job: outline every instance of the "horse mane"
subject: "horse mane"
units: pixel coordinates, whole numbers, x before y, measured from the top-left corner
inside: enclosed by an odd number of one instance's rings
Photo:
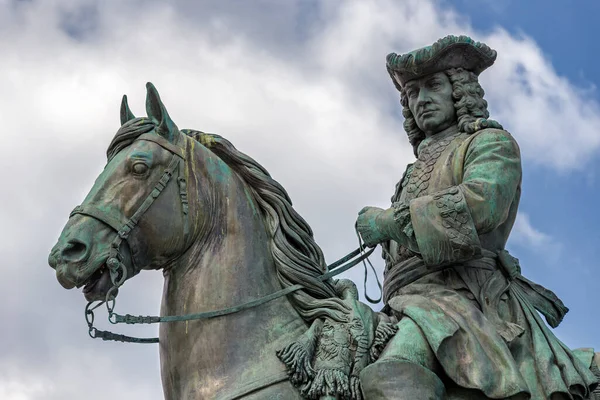
[[[140,118],[135,118],[123,124],[117,132],[108,147],[106,152],[107,158],[107,163],[111,161],[120,151],[133,143],[137,138],[143,134],[151,131],[157,127],[154,121],[148,118],[142,117]]]
[[[283,288],[301,283],[305,288],[294,292],[288,295],[296,310],[307,321],[326,316],[338,321],[343,321],[348,310],[339,297],[335,288],[335,280],[320,281],[319,276],[328,271],[322,251],[315,241],[312,230],[308,224],[293,208],[291,199],[284,188],[272,178],[266,169],[253,159],[235,148],[229,141],[219,135],[183,128],[180,132],[195,140],[212,152],[231,168],[247,186],[262,212],[268,234],[271,240],[271,250],[279,280]],[[148,118],[135,118],[122,125],[109,145],[107,152],[108,163],[118,152],[127,147],[143,134],[152,131],[156,126],[155,122]]]
[[[292,303],[303,318],[307,321],[326,316],[338,321],[343,321],[348,310],[339,298],[333,280],[321,281],[318,277],[328,271],[322,251],[315,241],[312,230],[306,221],[297,213],[287,192],[278,182],[273,179],[267,170],[252,158],[236,149],[228,140],[219,135],[183,128],[182,133],[194,139],[207,148],[224,162],[245,182],[263,214],[267,230],[272,242],[271,250],[280,282],[284,288],[301,283],[306,288],[290,294]]]

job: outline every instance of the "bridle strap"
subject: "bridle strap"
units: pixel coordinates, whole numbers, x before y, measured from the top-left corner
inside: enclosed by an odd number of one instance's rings
[[[136,141],[144,140],[145,141],[149,141],[154,143],[160,146],[166,150],[177,156],[183,160],[187,159],[185,158],[185,150],[181,147],[172,143],[160,136],[154,133],[146,133],[137,138]]]
[[[179,166],[179,192],[181,200],[184,224],[184,240],[187,244],[189,232],[187,189],[185,177],[185,149],[172,144],[165,139],[154,134],[145,134],[136,139],[153,142],[172,153],[171,161],[150,193],[130,218],[126,219],[122,214],[117,218],[93,205],[81,205],[74,208],[69,217],[80,214],[92,217],[106,224],[117,232],[117,236],[111,244],[110,252],[106,264],[109,269],[113,286],[107,294],[106,301],[108,302],[113,294],[125,281],[128,277],[127,267],[123,263],[123,258],[120,252],[120,247],[123,241],[127,241],[131,232],[137,225],[142,217],[164,190]],[[135,267],[134,254],[131,255],[133,275],[139,272]]]
[[[174,153],[169,165],[151,192],[140,206],[127,222],[118,230],[118,234],[122,239],[126,240],[133,229],[139,222],[142,217],[166,187],[178,166],[178,164],[182,162]]]
[[[179,191],[182,209],[184,228],[183,226],[183,231],[184,243],[188,244],[189,234],[189,208],[187,191],[187,187],[186,170],[185,172],[186,165],[182,160],[179,164],[178,181]]]
[[[123,224],[121,220],[101,211],[96,207],[88,205],[77,205],[70,214],[69,217],[70,218],[77,214],[79,214],[91,217],[100,221],[111,227],[114,231],[118,232]]]
[[[70,213],[70,217],[79,214],[89,216],[102,222],[109,226],[117,232],[119,238],[126,241],[135,226],[136,226],[143,215],[163,191],[174,174],[178,166],[182,161],[174,153],[169,165],[153,189],[140,206],[129,219],[121,218],[116,218],[112,215],[92,205],[79,205]]]

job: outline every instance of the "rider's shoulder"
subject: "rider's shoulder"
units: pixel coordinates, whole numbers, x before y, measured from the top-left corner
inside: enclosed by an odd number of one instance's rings
[[[477,150],[499,148],[504,149],[511,153],[520,154],[520,150],[517,142],[513,136],[506,130],[497,128],[484,128],[473,133],[468,136],[462,145],[467,153],[478,152]]]
[[[477,131],[470,135],[470,141],[473,143],[498,142],[510,142],[516,144],[516,140],[514,138],[511,133],[506,130],[497,128],[485,128]]]

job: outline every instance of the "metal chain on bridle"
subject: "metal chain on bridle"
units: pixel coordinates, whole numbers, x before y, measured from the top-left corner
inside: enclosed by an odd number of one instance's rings
[[[167,186],[177,170],[180,196],[182,205],[184,224],[184,240],[187,244],[189,233],[187,185],[184,172],[185,164],[185,150],[155,135],[144,134],[137,139],[151,141],[159,145],[173,154],[171,162],[158,181],[151,192],[130,218],[125,221],[113,217],[95,207],[83,205],[76,207],[70,215],[81,214],[94,218],[108,225],[117,232],[117,236],[111,244],[110,252],[106,264],[109,271],[112,286],[107,293],[105,299],[94,306],[94,301],[89,302],[85,308],[85,317],[90,337],[99,338],[105,341],[116,341],[132,343],[159,343],[159,338],[138,338],[97,329],[94,325],[94,311],[103,304],[106,304],[110,324],[147,324],[210,319],[235,313],[256,307],[304,288],[301,284],[292,285],[268,295],[248,302],[224,309],[191,314],[171,316],[134,316],[129,314],[123,315],[114,312],[116,304],[116,292],[130,276],[136,275],[139,271],[129,271],[120,252],[121,245],[127,241],[132,231],[137,225],[142,217]],[[381,285],[373,266],[368,259],[375,249],[374,247],[367,251],[363,246],[358,233],[359,247],[342,258],[327,266],[328,272],[317,277],[322,281],[327,280],[350,269],[362,261],[365,267],[364,291],[366,299],[372,303],[377,303],[381,300],[381,296],[377,299],[372,299],[366,294],[367,272],[365,261],[369,262],[374,273],[378,286],[381,292]]]

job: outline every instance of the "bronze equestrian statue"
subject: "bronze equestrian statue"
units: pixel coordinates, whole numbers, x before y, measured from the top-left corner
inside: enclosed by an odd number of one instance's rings
[[[147,85],[146,117],[135,117],[123,97],[120,128],[108,147],[106,166],[82,204],[74,209],[48,260],[63,288],[81,287],[89,303],[85,313],[91,337],[129,342],[159,342],[165,399],[518,399],[600,399],[597,391],[600,357],[590,349],[570,350],[555,337],[538,313],[555,328],[568,310],[553,292],[524,278],[518,262],[504,248],[517,213],[521,181],[521,155],[513,137],[489,117],[478,75],[495,61],[496,51],[465,36],[448,36],[425,48],[403,55],[389,54],[386,67],[401,96],[406,131],[417,158],[398,183],[389,210],[367,207],[360,211],[356,226],[367,247],[381,244],[386,262],[383,311],[375,312],[359,301],[354,283],[333,276],[371,254],[357,251],[328,267],[307,223],[294,209],[285,189],[260,165],[221,136],[175,126],[152,83]],[[160,317],[117,315],[115,303],[120,287],[142,270],[162,270],[165,280]],[[140,339],[98,330],[94,325],[95,302],[106,305],[112,323],[161,323],[159,339]]]

